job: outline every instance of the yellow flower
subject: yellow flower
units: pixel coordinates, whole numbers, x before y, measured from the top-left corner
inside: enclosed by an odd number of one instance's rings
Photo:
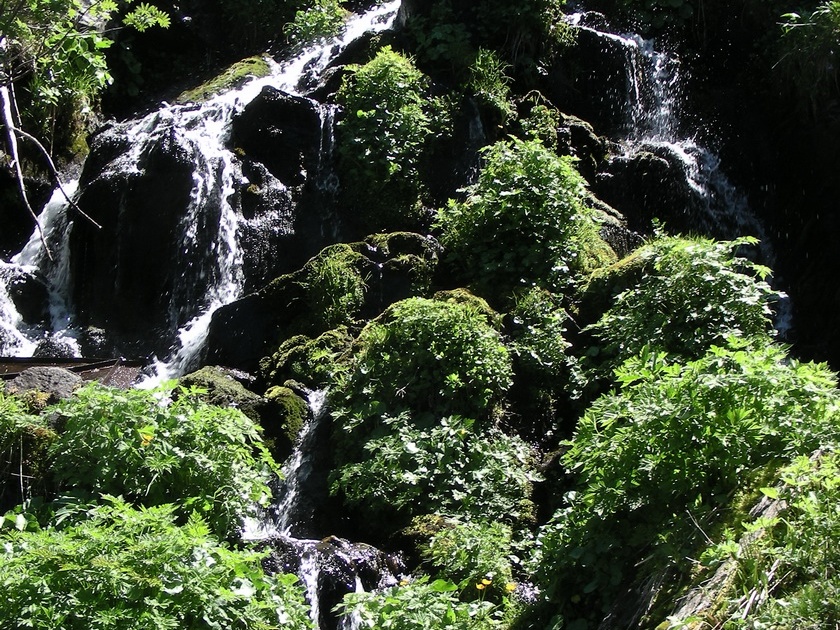
[[[489,586],[491,584],[491,580],[486,578],[485,578],[481,581],[485,586]]]
[[[505,590],[509,593],[513,592],[516,588],[517,587],[516,583],[510,582],[505,584]]]
[[[481,583],[477,583],[475,587],[479,590],[483,590],[486,588],[485,584]]]

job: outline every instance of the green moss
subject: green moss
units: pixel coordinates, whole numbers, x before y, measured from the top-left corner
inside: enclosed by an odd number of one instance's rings
[[[323,333],[314,339],[305,335],[296,335],[284,341],[272,356],[264,358],[260,363],[260,373],[267,384],[278,385],[289,379],[294,379],[310,387],[324,387],[330,383],[334,374],[338,357],[350,346],[352,339],[345,327],[340,327]]]
[[[261,423],[264,409],[264,402],[260,396],[248,390],[240,383],[225,369],[217,366],[207,366],[197,371],[182,377],[179,382],[183,387],[196,387],[206,392],[201,395],[202,401],[215,406],[237,408],[255,422]]]
[[[293,446],[308,417],[309,409],[307,402],[288,387],[273,386],[264,394],[269,406],[267,417],[272,420],[266,421],[264,427],[267,434],[275,439],[275,446],[278,453],[283,454],[290,453]]]
[[[486,300],[474,294],[469,290],[465,288],[455,288],[457,289],[438,291],[433,296],[433,300],[451,304],[463,305],[473,309],[485,317],[487,323],[497,330],[500,330],[502,326],[502,316],[489,305]]]
[[[267,76],[271,70],[268,62],[264,57],[256,56],[237,62],[230,66],[220,74],[206,82],[198,86],[183,92],[176,98],[176,103],[182,104],[191,102],[202,103],[221,93],[243,85],[248,79]]]

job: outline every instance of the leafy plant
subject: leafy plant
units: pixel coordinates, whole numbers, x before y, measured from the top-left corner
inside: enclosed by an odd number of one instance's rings
[[[510,356],[499,335],[476,308],[468,304],[417,298],[410,298],[392,305],[382,316],[365,327],[356,342],[358,350],[342,380],[331,397],[335,405],[346,410],[349,421],[345,428],[351,428],[368,418],[376,416],[375,406],[381,412],[395,413],[405,409],[442,415],[453,413],[485,418],[510,385],[512,372]]]
[[[689,359],[699,358],[712,345],[732,336],[746,339],[755,338],[760,343],[768,343],[772,329],[770,302],[777,296],[764,279],[771,271],[738,255],[742,247],[756,245],[756,239],[749,237],[717,242],[708,239],[659,236],[632,254],[632,264],[617,264],[617,285],[629,278],[630,286],[615,297],[612,305],[596,323],[588,328],[603,345],[589,351],[591,356],[598,349],[597,361],[606,361],[606,366],[615,367],[623,360],[639,353],[645,346]]]
[[[506,74],[509,66],[503,62],[495,52],[481,47],[477,52],[474,60],[469,70],[469,79],[468,86],[472,92],[482,105],[491,107],[497,111],[504,122],[516,114],[510,99],[510,79]]]
[[[394,516],[406,522],[413,516],[435,512],[462,515],[466,517],[517,522],[533,520],[533,505],[530,500],[532,482],[538,477],[533,469],[531,449],[518,438],[506,436],[496,428],[474,430],[474,421],[456,416],[446,417],[422,427],[417,426],[406,413],[396,417],[384,419],[383,435],[364,442],[364,454],[356,461],[344,465],[333,472],[332,492],[343,495],[346,503],[363,508],[373,521],[393,526]]]
[[[332,329],[340,325],[351,323],[363,305],[367,286],[358,267],[358,261],[363,258],[345,245],[339,244],[325,249],[306,265],[306,289],[308,297],[309,316],[314,322],[312,329],[321,331]]]
[[[421,173],[422,160],[428,144],[437,135],[446,134],[449,123],[442,100],[430,98],[428,78],[416,68],[412,60],[386,46],[366,65],[352,67],[337,95],[338,102],[344,106],[345,114],[338,124],[338,145],[339,167],[346,201],[361,212],[362,228],[379,231],[416,225],[419,220],[418,201],[425,193]]]
[[[398,586],[392,587],[380,592],[347,594],[336,610],[344,616],[355,615],[360,621],[361,627],[373,629],[398,628],[402,630],[428,630],[432,629],[483,630],[499,626],[494,614],[494,605],[485,601],[460,602],[458,598],[458,586],[446,580],[436,580],[430,583],[427,578],[422,577],[412,581],[406,580]]]
[[[800,13],[792,12],[782,16],[781,58],[775,66],[782,75],[787,85],[792,85],[798,93],[801,104],[815,116],[823,113],[837,97],[840,92],[840,75],[836,61],[840,48],[840,0],[825,0],[812,10]]]
[[[570,286],[573,272],[582,268],[585,256],[583,245],[586,232],[594,232],[597,239],[597,229],[584,202],[585,181],[574,167],[574,160],[568,156],[559,157],[537,141],[513,139],[492,145],[485,150],[484,164],[477,183],[463,190],[465,201],[452,201],[439,212],[437,226],[451,262],[467,281],[473,282],[482,295],[501,296],[517,287],[539,284],[554,291]]]
[[[183,516],[196,512],[206,519],[216,534],[222,537],[233,534],[237,530],[241,518],[270,497],[268,483],[277,473],[276,466],[262,443],[257,425],[236,409],[213,407],[201,402],[194,391],[180,389],[177,400],[171,400],[172,389],[144,390],[118,390],[90,384],[78,391],[74,398],[59,405],[58,412],[66,425],[52,448],[54,477],[65,487],[97,494],[121,495],[140,505],[151,506],[174,502]]]
[[[297,11],[292,22],[285,25],[283,31],[290,43],[298,45],[308,44],[337,35],[343,26],[348,13],[343,7],[343,0],[311,0],[306,8]]]
[[[714,347],[699,360],[680,365],[654,352],[645,352],[626,363],[617,373],[620,390],[601,396],[585,413],[562,461],[577,480],[576,489],[566,496],[567,506],[558,511],[540,534],[541,561],[537,572],[547,593],[562,609],[579,612],[609,609],[620,585],[633,578],[644,553],[647,572],[664,562],[676,567],[697,544],[700,528],[705,527],[748,471],[771,462],[788,460],[838,438],[838,398],[835,375],[823,365],[797,363],[775,345],[754,346],[732,339],[728,347]]]
[[[486,599],[499,602],[517,587],[513,582],[511,560],[511,527],[498,522],[447,520],[444,526],[431,539],[423,551],[425,560],[442,576],[456,581],[464,599]]]
[[[201,518],[194,513],[181,528],[175,525],[176,506],[166,505],[136,509],[120,498],[106,497],[103,504],[93,509],[86,519],[71,527],[4,533],[0,547],[0,582],[4,591],[0,603],[0,616],[8,626],[63,630],[90,629],[136,630],[233,628],[252,629],[311,628],[302,588],[293,575],[265,576],[260,564],[262,554],[230,549],[216,541]]]

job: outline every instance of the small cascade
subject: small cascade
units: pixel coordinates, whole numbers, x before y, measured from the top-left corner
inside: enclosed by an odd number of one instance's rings
[[[294,450],[283,467],[284,481],[277,491],[275,503],[257,518],[246,519],[241,537],[260,548],[270,550],[266,566],[270,571],[295,573],[300,579],[310,606],[310,618],[319,630],[356,630],[361,626],[357,615],[339,618],[331,611],[347,593],[368,591],[397,585],[404,568],[400,559],[368,545],[351,542],[331,535],[321,540],[297,537],[312,520],[311,506],[307,500],[320,492],[310,484],[319,445],[326,439],[323,433],[328,415],[325,390],[309,392],[310,419],[302,430]],[[312,531],[305,531],[305,536],[313,535]]]
[[[693,198],[691,212],[691,228],[714,237],[727,239],[745,235],[757,236],[762,242],[762,258],[766,261],[772,260],[763,227],[751,210],[743,193],[736,189],[721,170],[719,157],[699,142],[696,133],[684,128],[681,113],[683,98],[683,74],[680,61],[676,56],[656,49],[653,41],[635,35],[621,35],[605,30],[601,14],[578,13],[568,17],[571,24],[602,40],[610,50],[618,50],[624,59],[626,86],[621,105],[625,121],[621,144],[625,153],[614,159],[632,159],[645,152],[662,159],[683,173],[684,183]]]

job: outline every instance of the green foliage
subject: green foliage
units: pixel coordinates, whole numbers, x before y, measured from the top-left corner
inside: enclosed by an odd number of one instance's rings
[[[0,512],[26,500],[32,494],[40,494],[46,492],[48,469],[46,462],[47,451],[57,435],[46,424],[41,417],[30,415],[24,400],[15,396],[9,396],[0,391]]]
[[[571,360],[566,353],[571,345],[564,337],[569,316],[562,306],[558,297],[547,291],[534,287],[518,296],[510,317],[511,350],[514,357],[517,372],[525,374],[530,379],[538,379],[541,385],[551,385],[552,381],[558,379],[568,370]]]
[[[512,577],[511,554],[511,531],[508,526],[498,522],[476,522],[448,520],[445,525],[432,537],[424,551],[425,560],[442,576],[454,580],[461,590],[464,599],[486,599],[499,602],[515,588]]]
[[[485,150],[485,163],[477,183],[464,190],[465,201],[452,201],[439,212],[438,223],[442,242],[453,265],[459,268],[464,278],[475,283],[482,295],[499,296],[517,287],[540,284],[554,291],[569,286],[574,271],[580,269],[582,262],[582,236],[588,231],[598,232],[584,203],[584,181],[574,167],[574,160],[568,156],[559,157],[535,140],[512,139],[492,145]]]
[[[613,368],[646,346],[690,359],[700,358],[712,344],[721,343],[728,337],[755,338],[761,343],[768,343],[772,329],[770,301],[777,296],[763,279],[771,271],[738,255],[739,249],[757,243],[751,236],[729,241],[716,242],[708,239],[659,236],[632,254],[633,265],[620,264],[615,267],[619,275],[627,272],[640,275],[639,279],[618,295],[601,319],[589,328],[604,345],[589,351],[592,356],[599,350],[598,360]],[[621,284],[620,276],[614,283]]]
[[[260,362],[260,372],[266,382],[277,385],[291,379],[302,383],[310,387],[323,387],[331,383],[338,368],[337,363],[338,357],[348,349],[352,340],[346,328],[341,327],[326,332],[314,339],[303,335],[296,335],[283,342],[271,357],[267,357]]]
[[[704,519],[711,519],[747,472],[770,462],[787,460],[837,438],[839,399],[835,375],[822,365],[797,363],[776,346],[750,347],[733,339],[729,348],[714,347],[699,360],[684,364],[672,363],[660,355],[646,352],[629,361],[618,371],[619,391],[603,395],[586,411],[562,461],[577,478],[577,489],[566,497],[569,506],[559,511],[540,534],[542,586],[558,605],[580,611],[608,608],[619,584],[633,577],[641,555],[677,564],[695,547]],[[656,562],[647,562],[647,570],[654,571]]]
[[[436,580],[430,583],[426,577],[411,581],[406,580],[398,586],[392,587],[380,592],[347,594],[337,609],[343,616],[358,615],[362,627],[376,630],[390,628],[402,630],[430,630],[434,629],[481,630],[498,627],[493,605],[485,601],[460,602],[458,598],[458,587],[447,580]]]
[[[449,123],[442,100],[429,97],[429,79],[413,65],[412,60],[385,46],[368,64],[352,67],[337,95],[339,103],[344,106],[345,114],[338,126],[338,153],[343,192],[347,201],[359,211],[362,227],[380,231],[415,226],[420,220],[418,201],[424,193],[421,169],[424,153],[434,136],[446,133]]]
[[[469,69],[469,77],[468,86],[481,105],[495,109],[501,117],[503,122],[514,116],[515,112],[510,99],[510,79],[506,74],[508,67],[494,51],[482,48],[477,51],[474,61]]]
[[[0,65],[3,69],[0,85],[24,82],[32,97],[22,114],[28,126],[48,138],[53,137],[50,128],[59,113],[89,113],[97,96],[111,81],[104,53],[111,43],[98,26],[109,21],[121,7],[132,3],[112,0],[98,0],[91,2],[80,0],[33,0],[5,5],[0,13],[0,38],[4,44],[0,49]],[[169,16],[149,3],[141,3],[123,16],[123,24],[140,31],[155,26],[168,27]]]
[[[383,419],[382,437],[374,437],[366,441],[360,461],[344,465],[333,473],[332,493],[342,493],[348,504],[363,507],[374,521],[393,525],[393,517],[397,516],[406,522],[413,516],[434,512],[440,512],[482,519],[497,519],[512,523],[532,520],[531,483],[536,477],[533,467],[531,449],[518,438],[507,436],[497,429],[475,430],[473,420],[453,415],[419,427],[407,414]]]
[[[280,627],[311,628],[307,606],[296,578],[290,575],[266,576],[260,565],[261,554],[229,549],[214,539],[204,520],[193,514],[181,528],[174,524],[176,507],[168,505],[137,509],[118,498],[105,497],[105,504],[93,509],[84,521],[66,528],[4,534],[0,548],[0,583],[4,595],[0,600],[0,615],[6,627],[69,630],[108,629],[119,630],[203,629],[218,628],[267,629]]]
[[[348,12],[343,7],[343,0],[311,0],[306,8],[297,11],[293,21],[284,26],[283,31],[290,43],[297,45],[303,45],[330,38],[338,34],[343,26]]]
[[[306,265],[305,286],[309,311],[306,316],[312,323],[312,329],[320,331],[330,330],[338,326],[351,323],[359,313],[363,304],[367,287],[358,266],[358,262],[363,258],[346,245],[338,244],[324,249]]]
[[[788,13],[783,15],[780,60],[774,67],[780,72],[785,85],[793,86],[803,107],[816,116],[825,112],[840,94],[840,71],[837,66],[837,58],[840,53],[840,0],[825,0],[811,11],[799,13]]]
[[[235,533],[242,517],[250,512],[257,503],[265,503],[270,495],[267,483],[276,473],[274,462],[263,445],[256,425],[237,409],[212,407],[200,401],[196,391],[182,390],[174,402],[169,397],[171,390],[116,390],[90,384],[78,391],[74,397],[58,406],[58,412],[66,425],[53,447],[53,468],[56,479],[67,488],[98,494],[122,495],[144,507],[176,502],[182,516],[195,512],[206,519],[216,534],[223,537]]]
[[[472,417],[486,417],[510,385],[512,372],[510,356],[498,332],[491,327],[483,315],[471,305],[418,298],[409,298],[393,305],[379,318],[366,326],[357,340],[358,350],[345,376],[331,397],[333,403],[347,411],[348,429],[382,412],[395,413],[405,409],[442,415],[454,413]]]

